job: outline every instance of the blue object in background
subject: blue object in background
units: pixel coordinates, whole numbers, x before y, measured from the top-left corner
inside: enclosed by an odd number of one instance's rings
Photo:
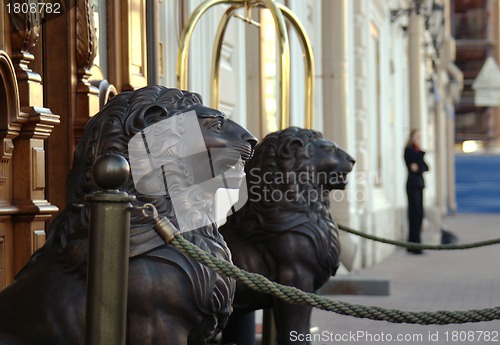
[[[455,156],[456,178],[456,194],[458,213],[500,213],[500,155],[466,155],[460,154]]]

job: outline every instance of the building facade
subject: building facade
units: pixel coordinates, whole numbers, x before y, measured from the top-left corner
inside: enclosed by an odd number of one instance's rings
[[[499,15],[499,5],[497,1],[480,0],[467,1],[463,0],[456,0],[451,3],[452,7],[451,12],[452,33],[456,39],[457,45],[456,55],[457,65],[464,75],[464,87],[461,98],[456,110],[456,134],[457,152],[478,152],[497,153],[500,148],[500,112],[497,99],[493,99],[488,105],[475,102],[476,93],[474,89],[474,84],[487,59],[491,56],[497,67],[500,60],[500,49],[498,42],[500,38]],[[496,81],[498,74],[488,73],[487,77]],[[498,98],[498,84],[493,90]],[[468,148],[466,144],[473,145]],[[461,147],[465,141],[465,147]]]
[[[425,205],[431,218],[426,233],[434,235],[441,215],[454,208],[453,148],[454,136],[453,117],[461,83],[461,75],[454,65],[454,46],[450,31],[450,0],[306,0],[278,1],[289,7],[300,20],[310,40],[314,57],[313,128],[335,141],[357,160],[345,192],[332,193],[332,211],[338,222],[380,236],[399,239],[406,237],[406,168],[403,161],[403,149],[411,127],[421,127],[430,170],[426,175]],[[34,251],[44,243],[46,223],[66,203],[63,184],[72,162],[72,153],[86,122],[116,93],[156,83],[171,87],[177,87],[177,57],[184,27],[202,0],[110,0],[76,0],[74,8],[62,2],[61,13],[46,13],[43,17],[9,11],[9,1],[0,1],[2,13],[0,17],[0,138],[3,144],[0,181],[0,289],[8,284]],[[260,138],[279,127],[279,55],[276,51],[277,38],[273,22],[268,12],[254,8],[238,10],[238,16],[231,19],[221,46],[220,73],[220,109]],[[213,81],[210,72],[215,34],[228,5],[220,5],[211,9],[202,17],[193,34],[189,54],[188,88],[201,94],[208,105]],[[290,124],[304,127],[304,94],[305,76],[303,55],[297,33],[290,29],[291,65]],[[394,248],[342,234],[345,266],[351,269],[372,265],[393,252]]]

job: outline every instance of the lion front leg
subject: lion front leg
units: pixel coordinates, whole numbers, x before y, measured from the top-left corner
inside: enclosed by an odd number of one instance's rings
[[[278,341],[279,345],[297,344],[308,345],[312,343],[306,339],[310,332],[310,320],[312,308],[305,305],[291,304],[282,300],[277,298],[273,298],[273,309]],[[296,287],[307,292],[313,292],[314,275],[310,274],[310,270],[302,265],[296,263],[292,266],[281,267],[277,275],[278,281],[282,284]]]
[[[311,345],[311,342],[307,340],[307,337],[310,333],[310,319],[312,308],[308,306],[291,304],[275,298],[273,302],[274,317],[276,326],[278,342],[279,345]]]

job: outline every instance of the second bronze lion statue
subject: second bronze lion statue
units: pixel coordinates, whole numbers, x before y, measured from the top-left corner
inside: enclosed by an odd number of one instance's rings
[[[194,110],[206,148],[235,148],[244,160],[249,159],[257,140],[247,131],[216,110],[204,107],[199,94],[156,86],[150,86],[131,92],[124,92],[114,97],[102,110],[89,121],[75,152],[73,166],[67,179],[67,206],[50,226],[46,244],[32,256],[31,260],[15,278],[13,283],[0,293],[0,345],[75,345],[84,344],[86,287],[86,265],[88,249],[89,208],[75,206],[84,203],[84,196],[99,190],[92,173],[93,163],[102,155],[113,153],[129,159],[128,143],[134,135],[159,122]],[[141,207],[147,203],[153,204],[161,217],[166,216],[177,226],[176,217],[169,194],[148,195],[137,192],[131,177],[123,189],[137,198],[131,213],[131,226],[127,323],[127,345],[195,345],[207,343],[223,328],[230,313],[235,284],[233,280],[223,277],[164,243],[153,228],[154,222],[143,214]],[[184,237],[217,257],[230,260],[230,253],[216,226],[213,224],[183,233]]]
[[[353,168],[354,160],[334,143],[323,138],[320,132],[290,126],[290,128],[269,134],[257,145],[254,156],[245,166],[248,190],[248,202],[241,210],[229,217],[227,223],[220,229],[232,253],[234,264],[248,271],[261,274],[276,282],[297,287],[308,292],[316,292],[338,269],[340,248],[337,226],[330,215],[329,192],[334,189],[345,189],[347,175]],[[255,291],[238,281],[233,305],[234,310],[223,336],[222,343],[251,344],[251,340],[239,330],[246,328],[238,324],[250,312],[260,309],[273,308],[279,345],[309,343],[292,341],[290,333],[310,334],[310,323],[311,307],[291,304]]]

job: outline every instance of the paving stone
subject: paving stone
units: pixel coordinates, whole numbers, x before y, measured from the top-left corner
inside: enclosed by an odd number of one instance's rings
[[[378,306],[413,311],[459,310],[487,308],[500,306],[500,244],[488,247],[458,251],[426,251],[424,255],[411,255],[400,249],[387,259],[371,268],[360,270],[356,275],[360,277],[384,277],[389,279],[391,283],[390,296],[327,296],[335,299],[357,304]],[[479,340],[479,336],[485,332],[500,332],[500,321],[440,326],[425,326],[405,324],[392,324],[387,322],[360,319],[314,310],[312,318],[313,329],[317,335],[326,334],[325,339],[313,342],[313,344],[388,344],[387,336],[393,336],[392,344],[500,344],[500,334],[496,337],[496,342]],[[500,214],[460,214],[445,218],[446,225],[459,239],[460,243],[473,242],[500,237]],[[329,341],[333,338],[354,333],[364,337],[352,338],[347,341]],[[471,336],[464,341],[451,338],[454,336]],[[398,335],[414,338],[412,339],[395,340]],[[383,333],[386,341],[380,340]]]

